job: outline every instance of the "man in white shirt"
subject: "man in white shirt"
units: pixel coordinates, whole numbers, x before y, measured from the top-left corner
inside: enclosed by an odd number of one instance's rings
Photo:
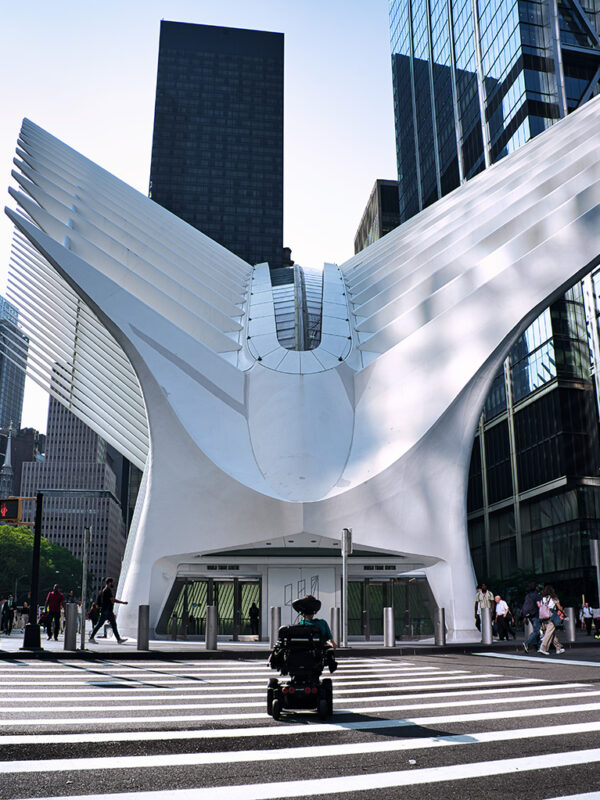
[[[498,636],[500,640],[504,639],[508,640],[508,630],[507,617],[509,610],[507,603],[503,600],[500,595],[496,595],[494,599],[496,604],[495,613],[496,611],[496,621]]]

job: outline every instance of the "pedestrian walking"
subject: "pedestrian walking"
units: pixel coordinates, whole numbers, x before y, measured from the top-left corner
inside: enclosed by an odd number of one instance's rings
[[[22,616],[22,624],[25,628],[29,622],[29,603],[27,598],[23,602],[21,614]]]
[[[496,595],[494,599],[496,604],[495,609],[497,632],[499,640],[506,639],[508,642],[509,636],[509,629],[508,620],[509,608],[507,603],[502,599],[500,595]]]
[[[47,613],[46,620],[47,637],[49,641],[54,633],[54,639],[58,641],[58,637],[61,621],[61,610],[64,608],[65,598],[60,589],[59,585],[55,584],[52,591],[48,593],[45,603]]]
[[[597,608],[593,608],[593,617],[595,632],[595,638],[600,640],[600,607],[595,607]]]
[[[522,609],[523,617],[529,621],[532,627],[532,631],[528,638],[523,643],[524,651],[528,652],[530,647],[534,647],[537,651],[540,645],[540,628],[539,607],[541,600],[541,596],[537,590],[534,581],[528,585],[528,591],[524,599]]]
[[[543,638],[538,652],[545,655],[549,655],[550,646],[554,646],[557,654],[565,652],[565,650],[560,643],[556,634],[556,629],[561,626],[564,619],[564,611],[557,595],[554,589],[551,585],[547,585],[543,588],[539,614],[542,625]]]
[[[96,644],[95,635],[104,622],[110,623],[112,629],[117,642],[121,644],[126,641],[126,638],[120,637],[117,627],[114,611],[114,603],[127,604],[128,602],[116,598],[113,591],[114,587],[114,578],[108,577],[105,581],[105,586],[100,595],[100,615],[90,634],[89,642]]]
[[[494,597],[491,591],[487,587],[487,583],[482,583],[477,589],[475,599],[475,605],[474,609],[475,615],[475,623],[478,630],[481,630],[481,625],[480,614],[482,608],[488,608],[492,610],[492,615],[493,617],[494,605]]]
[[[9,594],[7,598],[2,605],[1,614],[1,621],[0,626],[2,631],[8,635],[12,632],[15,612],[15,603],[13,595]]]
[[[589,636],[591,635],[593,619],[593,610],[590,606],[588,602],[584,602],[580,614],[580,619],[582,623],[582,627],[584,627],[586,631],[586,635]]]

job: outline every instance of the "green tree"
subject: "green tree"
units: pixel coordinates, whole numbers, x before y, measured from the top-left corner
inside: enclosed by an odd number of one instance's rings
[[[0,599],[15,590],[15,582],[18,581],[18,592],[17,602],[21,602],[31,587],[31,579],[33,544],[33,532],[29,527],[2,525],[0,529]],[[69,550],[42,537],[40,545],[40,565],[38,599],[42,603],[47,593],[56,582],[65,591],[73,589],[76,594],[81,593],[82,562],[71,554]]]

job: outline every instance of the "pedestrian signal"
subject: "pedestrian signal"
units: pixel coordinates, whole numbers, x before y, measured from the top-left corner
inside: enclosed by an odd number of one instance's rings
[[[19,498],[8,498],[6,499],[0,499],[0,522],[20,522],[22,517],[22,500]]]

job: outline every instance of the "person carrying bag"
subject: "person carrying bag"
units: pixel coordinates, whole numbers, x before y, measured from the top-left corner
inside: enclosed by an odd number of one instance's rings
[[[562,626],[565,618],[564,611],[553,587],[547,584],[543,590],[541,600],[539,606],[539,616],[542,626],[543,638],[538,652],[544,655],[549,655],[550,646],[554,645],[557,655],[565,652],[556,634],[556,629]]]

